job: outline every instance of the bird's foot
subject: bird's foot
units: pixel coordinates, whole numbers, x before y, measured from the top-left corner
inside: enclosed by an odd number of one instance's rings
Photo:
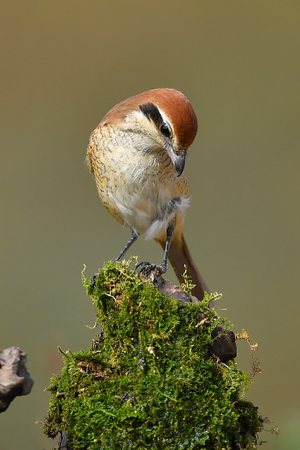
[[[142,273],[146,278],[149,278],[151,273],[155,271],[155,275],[160,275],[166,272],[167,268],[162,264],[160,265],[152,264],[146,261],[143,261],[136,265],[136,268],[138,276],[139,278]]]
[[[93,289],[95,288],[96,284],[96,280],[99,274],[100,273],[95,273],[92,278],[91,281],[91,285]]]

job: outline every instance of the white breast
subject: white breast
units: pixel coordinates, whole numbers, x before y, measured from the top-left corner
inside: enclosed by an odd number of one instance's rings
[[[177,214],[183,214],[189,205],[189,200],[185,195],[177,197],[178,183],[176,175],[166,177],[162,177],[157,158],[148,155],[147,164],[145,164],[145,158],[135,158],[130,161],[126,161],[125,165],[122,164],[122,182],[117,191],[111,192],[109,196],[111,204],[120,211],[126,225],[137,232],[140,235],[145,235],[146,239],[151,239],[167,228],[173,217]],[[120,161],[123,156],[120,154]],[[172,200],[176,198],[175,202]]]

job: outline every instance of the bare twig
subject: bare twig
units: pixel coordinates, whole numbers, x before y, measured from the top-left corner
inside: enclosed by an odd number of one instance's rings
[[[33,385],[33,381],[30,377],[30,375],[27,371],[25,364],[26,364],[26,354],[17,347],[10,347],[0,352],[0,413],[5,411],[16,396],[26,395],[30,393]]]

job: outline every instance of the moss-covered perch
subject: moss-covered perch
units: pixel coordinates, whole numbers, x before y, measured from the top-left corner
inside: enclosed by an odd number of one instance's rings
[[[225,333],[231,328],[227,321],[218,317],[208,304],[216,295],[207,295],[202,302],[181,303],[176,299],[167,297],[149,283],[141,280],[129,269],[129,265],[124,263],[107,263],[100,272],[94,288],[89,280],[84,278],[84,285],[96,308],[97,324],[101,325],[101,330],[88,351],[73,353],[69,350],[64,357],[65,365],[61,374],[52,378],[49,389],[51,393],[50,408],[44,426],[46,435],[54,438],[59,432],[67,435],[70,448],[75,449],[257,449],[257,434],[261,429],[262,423],[255,406],[242,398],[250,381],[247,375],[237,369],[236,364],[232,361],[224,363],[210,355],[216,326],[222,327]]]

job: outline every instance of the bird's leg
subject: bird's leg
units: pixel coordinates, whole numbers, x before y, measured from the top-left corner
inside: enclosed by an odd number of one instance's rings
[[[138,276],[142,273],[148,273],[151,271],[156,270],[161,274],[165,273],[167,271],[168,267],[168,257],[170,250],[172,238],[174,231],[175,227],[175,223],[172,222],[168,227],[167,230],[167,234],[165,247],[164,256],[162,261],[160,265],[151,264],[151,263],[144,261],[140,263],[136,266],[137,268],[141,266],[141,268],[138,272]]]
[[[131,231],[131,236],[129,240],[123,249],[120,253],[119,256],[115,259],[115,263],[117,261],[123,260],[122,259],[126,252],[130,247],[137,239],[139,235],[138,234],[136,231],[132,230]]]
[[[137,240],[138,236],[138,234],[133,230],[131,230],[131,236],[129,240],[123,249],[120,253],[118,257],[116,258],[114,262],[119,261],[121,260],[126,252],[133,243]],[[94,288],[96,284],[96,278],[97,278],[99,274],[97,273],[95,273],[92,278],[92,287]]]
[[[164,256],[160,266],[163,270],[162,269],[161,273],[165,273],[167,271],[168,265],[168,257],[170,250],[172,238],[174,232],[174,228],[176,228],[172,225],[169,225],[167,229],[167,235],[165,247]]]

